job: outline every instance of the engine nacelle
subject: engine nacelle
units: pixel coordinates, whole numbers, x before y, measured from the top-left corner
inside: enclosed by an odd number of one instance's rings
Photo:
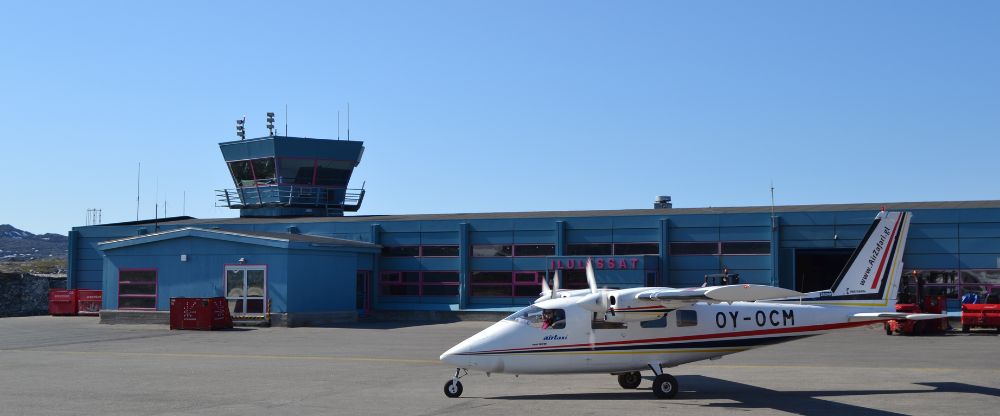
[[[658,319],[674,308],[668,308],[659,302],[640,301],[636,299],[636,294],[644,290],[643,288],[637,288],[635,289],[625,289],[612,292],[607,294],[607,301],[608,307],[604,315],[604,320],[610,322],[637,322]]]

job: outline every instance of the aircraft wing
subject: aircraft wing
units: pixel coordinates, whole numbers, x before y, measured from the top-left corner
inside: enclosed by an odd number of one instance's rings
[[[945,314],[908,313],[896,312],[866,312],[852,314],[849,320],[853,322],[864,321],[872,321],[892,319],[897,320],[921,320],[940,319],[949,317]]]
[[[805,297],[805,294],[792,290],[772,286],[748,284],[675,289],[671,288],[656,288],[641,292],[636,295],[636,299],[640,301],[658,302],[668,306],[680,307],[702,301],[715,302],[752,301],[787,298]]]

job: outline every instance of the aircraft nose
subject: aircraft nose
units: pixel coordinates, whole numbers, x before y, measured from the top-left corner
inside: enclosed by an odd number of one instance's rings
[[[439,358],[442,361],[451,364],[459,365],[463,361],[460,354],[468,350],[467,349],[463,342],[459,344],[454,346],[443,353]]]

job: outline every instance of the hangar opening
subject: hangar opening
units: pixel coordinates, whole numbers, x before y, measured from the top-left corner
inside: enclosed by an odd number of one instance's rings
[[[848,261],[854,249],[797,249],[795,253],[795,289],[801,292],[809,292],[830,289],[839,274]]]

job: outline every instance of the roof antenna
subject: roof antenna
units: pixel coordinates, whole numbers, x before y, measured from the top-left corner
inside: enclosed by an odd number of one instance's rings
[[[350,141],[350,104],[351,103],[347,102],[347,140]]]
[[[288,134],[288,106],[286,103],[285,108],[285,135],[287,138]]]
[[[775,214],[774,197],[774,193],[773,178],[771,181],[770,191],[771,193],[771,222],[772,230],[776,229],[776,219]]]
[[[136,221],[139,222],[140,210],[140,195],[141,173],[141,160],[138,164],[137,177],[137,196],[136,217]]]
[[[338,110],[337,113],[338,131],[337,136],[337,140],[340,140],[341,125],[340,124],[340,110]]]

